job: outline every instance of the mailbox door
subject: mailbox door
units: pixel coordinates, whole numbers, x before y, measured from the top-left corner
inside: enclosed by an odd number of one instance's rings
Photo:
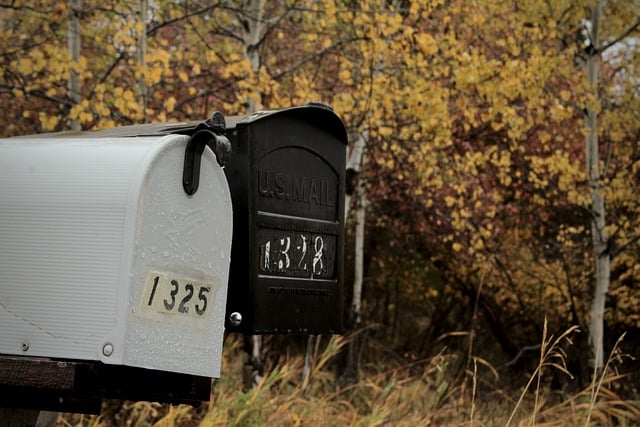
[[[307,106],[258,115],[238,121],[231,136],[234,156],[226,170],[234,204],[234,230],[227,316],[227,329],[253,333],[336,333],[342,329],[344,208],[346,130],[340,119],[328,108]],[[240,313],[242,321],[239,325],[229,321],[230,313]]]

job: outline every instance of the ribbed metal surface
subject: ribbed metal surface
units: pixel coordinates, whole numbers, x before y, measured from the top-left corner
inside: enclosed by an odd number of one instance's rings
[[[149,146],[141,143],[123,145],[121,150],[90,142],[70,144],[52,141],[45,145],[23,141],[0,141],[0,292],[0,320],[2,327],[0,338],[0,353],[96,359],[100,342],[113,328],[117,310],[116,303],[124,230],[124,223],[129,185],[134,181],[135,166]]]

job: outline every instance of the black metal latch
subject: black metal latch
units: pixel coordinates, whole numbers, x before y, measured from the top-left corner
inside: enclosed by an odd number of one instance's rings
[[[186,147],[183,174],[183,188],[188,195],[195,194],[199,186],[201,159],[205,146],[207,146],[213,151],[220,166],[224,167],[229,161],[231,157],[231,145],[229,139],[225,136],[226,128],[226,123],[222,113],[215,111],[209,119],[198,125],[189,140]]]

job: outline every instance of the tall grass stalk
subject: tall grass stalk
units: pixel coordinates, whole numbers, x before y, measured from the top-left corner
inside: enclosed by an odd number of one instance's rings
[[[469,420],[470,427],[473,427],[475,408],[476,401],[475,403],[477,384],[477,361],[475,357],[474,356],[473,363],[472,388],[472,396],[470,416],[470,422]]]
[[[592,375],[590,404],[584,426],[588,426],[602,386],[605,375],[611,362],[613,356],[619,347],[624,338],[625,334],[624,332],[617,340],[605,363],[602,373],[598,372],[597,366],[598,366],[597,359],[594,363],[594,371]],[[598,350],[596,353],[600,353]]]
[[[544,367],[550,366],[555,368],[572,378],[573,377],[566,367],[566,354],[560,345],[565,341],[572,343],[570,336],[574,333],[578,331],[578,327],[574,326],[568,329],[554,340],[553,336],[547,337],[547,321],[545,317],[543,329],[543,334],[539,361],[537,366],[523,390],[506,424],[507,427],[511,424],[531,385],[536,379],[536,386],[534,407],[531,416],[530,425],[534,425],[538,408],[540,377]]]

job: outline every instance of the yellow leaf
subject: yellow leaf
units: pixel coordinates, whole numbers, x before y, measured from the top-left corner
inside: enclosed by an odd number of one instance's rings
[[[450,208],[451,207],[453,206],[455,202],[455,198],[451,196],[446,196],[445,198],[445,202],[446,206]]]
[[[389,136],[393,133],[393,129],[390,127],[385,126],[381,126],[378,130],[379,134],[384,137]]]
[[[165,100],[164,105],[167,110],[169,113],[173,112],[176,104],[176,100],[174,97],[170,97]]]
[[[33,70],[33,65],[30,59],[26,58],[21,58],[18,63],[18,65],[17,69],[19,73],[24,74],[30,74]]]
[[[351,81],[351,73],[350,71],[345,69],[341,69],[339,73],[339,76],[340,80],[346,83],[350,83]]]
[[[436,40],[429,34],[425,33],[415,34],[415,39],[418,46],[424,55],[435,55],[438,51],[438,46]]]
[[[39,119],[41,124],[42,129],[45,131],[50,131],[54,130],[60,119],[56,116],[49,116],[45,113],[40,111],[39,115]]]

